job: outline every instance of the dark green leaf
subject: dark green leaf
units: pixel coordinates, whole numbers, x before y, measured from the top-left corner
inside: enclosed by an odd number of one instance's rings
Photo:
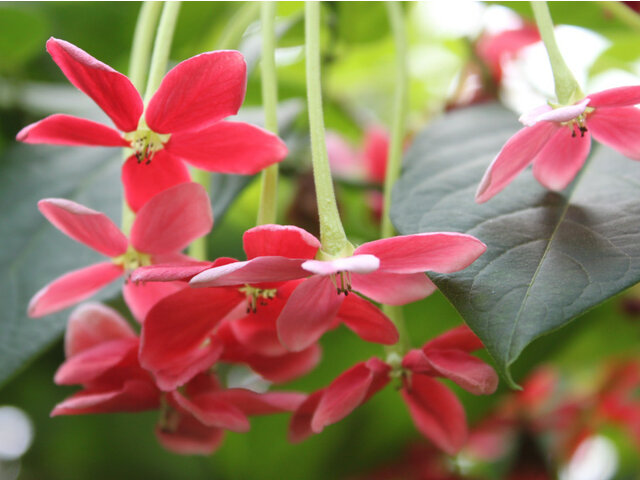
[[[640,280],[640,165],[605,147],[593,146],[595,152],[576,180],[561,194],[546,191],[534,179],[530,170],[523,172],[508,188],[483,205],[474,203],[474,193],[485,169],[504,143],[519,128],[514,115],[495,105],[485,105],[452,113],[419,136],[406,155],[406,168],[394,191],[392,218],[399,231],[405,234],[432,231],[456,231],[471,233],[488,245],[487,252],[468,269],[452,275],[430,275],[467,322],[483,341],[504,376],[512,384],[509,368],[526,346],[536,338],[557,329],[582,313]]]

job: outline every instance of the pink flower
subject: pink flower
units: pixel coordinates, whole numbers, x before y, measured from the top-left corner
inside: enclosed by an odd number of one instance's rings
[[[366,243],[355,249],[352,256],[330,260],[308,260],[301,263],[299,268],[312,276],[300,284],[291,295],[277,322],[279,338],[288,349],[295,351],[301,350],[316,342],[331,327],[348,293],[354,290],[378,302],[391,305],[401,305],[421,299],[432,293],[437,288],[425,274],[426,270],[448,273],[464,269],[479,257],[487,247],[473,236],[458,233],[426,233],[394,237]],[[232,284],[254,284],[258,282],[291,280],[291,272],[285,268],[280,268],[278,258],[267,256],[250,259],[237,268],[233,264],[207,270],[193,277],[190,284],[194,286],[224,286]],[[262,264],[268,264],[270,269],[262,268]]]
[[[58,278],[44,287],[31,299],[28,310],[29,316],[38,317],[61,310],[85,299],[120,276],[140,266],[157,262],[180,261],[187,258],[179,252],[195,239],[209,232],[213,224],[211,206],[206,192],[200,185],[193,183],[182,183],[162,192],[146,203],[138,213],[132,227],[130,237],[126,237],[110,219],[101,213],[65,199],[43,199],[38,204],[41,213],[58,229],[73,239],[107,256],[110,260],[72,271]],[[143,319],[148,310],[158,299],[184,287],[175,283],[144,286],[127,283],[124,289],[124,296],[137,319]]]
[[[532,163],[534,177],[548,189],[558,191],[564,189],[574,178],[582,166],[590,150],[591,134],[598,141],[635,160],[640,160],[640,111],[633,106],[640,103],[640,86],[614,88],[593,94],[573,105],[556,108],[545,105],[521,116],[520,121],[526,126],[508,140],[486,171],[476,194],[476,202],[483,203],[505,188],[522,170]]]
[[[468,353],[483,347],[481,343],[468,327],[462,326],[445,333],[428,343],[420,350],[413,350],[406,355],[402,363],[402,386],[401,393],[416,426],[421,433],[441,449],[450,454],[456,453],[466,443],[467,429],[464,410],[454,393],[432,377],[446,377],[473,394],[492,394],[497,387],[498,377],[491,367]],[[319,433],[327,426],[341,420],[391,381],[392,366],[376,358],[357,364],[340,375],[326,388],[309,395],[296,411],[291,419],[289,435],[290,441],[299,442],[314,433]]]
[[[278,137],[262,129],[243,122],[229,122],[221,120],[237,113],[243,101],[246,87],[246,66],[242,55],[236,51],[220,51],[203,53],[182,62],[168,72],[157,91],[145,107],[139,94],[128,78],[66,41],[50,38],[47,43],[47,50],[70,82],[94,100],[112,120],[118,130],[87,120],[60,114],[53,115],[26,127],[18,133],[17,140],[29,143],[45,143],[63,145],[93,145],[129,147],[135,151],[125,163],[122,173],[126,200],[135,212],[159,192],[176,184],[190,181],[190,175],[184,161],[204,170],[227,173],[252,174],[275,162],[282,160],[287,154],[287,148]]]
[[[524,25],[518,28],[504,30],[497,33],[484,33],[479,39],[476,44],[476,51],[479,57],[485,62],[489,69],[495,82],[498,83],[502,80],[504,64],[518,53],[522,49],[527,46],[540,41],[540,36],[536,27],[532,25]]]

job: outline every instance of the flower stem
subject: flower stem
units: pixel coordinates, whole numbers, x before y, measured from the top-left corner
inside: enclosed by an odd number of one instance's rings
[[[599,3],[604,10],[622,23],[636,30],[640,30],[640,15],[634,10],[620,1],[600,1]]]
[[[339,214],[335,197],[326,148],[322,104],[320,58],[320,1],[306,1],[305,6],[305,33],[306,73],[308,108],[311,139],[311,154],[320,225],[320,232],[322,248],[328,255],[338,255],[349,246]]]
[[[386,4],[395,45],[396,53],[396,71],[393,115],[390,141],[384,186],[384,198],[381,227],[381,237],[386,238],[394,235],[395,231],[390,218],[391,196],[393,186],[399,176],[401,170],[403,143],[406,130],[409,98],[408,97],[408,82],[409,84],[407,53],[408,52],[403,13],[401,3],[388,1]],[[405,324],[401,306],[382,305],[382,310],[397,327],[399,335],[399,341],[394,345],[386,347],[387,357],[397,357],[402,358],[410,346],[410,342]]]
[[[277,116],[277,79],[275,59],[275,24],[276,2],[262,2],[261,7],[262,51],[261,65],[262,87],[262,98],[265,117],[265,125],[266,129],[277,135],[278,131]],[[278,163],[264,169],[261,176],[261,192],[257,220],[258,225],[275,223],[277,215],[277,201]]]
[[[144,102],[146,106],[159,86],[166,72],[174,32],[181,3],[180,1],[172,2],[165,2],[156,36],[154,46],[150,69],[145,92]]]
[[[135,28],[131,54],[129,68],[129,77],[136,89],[140,90],[145,82],[147,71],[149,67],[149,60],[153,36],[158,20],[162,3],[154,1],[147,1],[142,5]],[[123,198],[122,209],[122,223],[121,227],[124,234],[128,235],[136,215],[131,209]],[[125,160],[132,153],[127,147],[123,154]]]
[[[538,29],[548,54],[554,78],[555,89],[558,102],[562,105],[569,105],[574,103],[583,98],[584,94],[564,60],[558,47],[555,37],[553,25],[548,6],[546,1],[530,1]]]
[[[217,42],[217,49],[233,49],[237,48],[248,26],[257,18],[260,7],[260,2],[245,2],[239,10],[234,14],[221,34]]]

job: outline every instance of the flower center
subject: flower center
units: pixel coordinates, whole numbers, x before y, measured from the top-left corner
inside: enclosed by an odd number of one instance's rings
[[[342,293],[346,296],[352,291],[351,280],[351,272],[345,271],[341,271],[334,274],[330,275],[331,280],[333,284],[336,289],[338,296]]]
[[[261,289],[247,284],[243,287],[239,288],[240,292],[245,294],[247,301],[247,313],[256,313],[258,304],[265,306],[268,304],[268,300],[274,299],[277,293],[277,289]]]
[[[586,119],[589,114],[595,110],[591,107],[586,107],[584,112],[575,118],[570,120],[566,122],[562,122],[561,124],[569,127],[572,131],[571,136],[575,139],[580,133],[580,137],[584,137],[584,135],[588,130],[586,124]]]
[[[159,134],[149,129],[141,117],[137,130],[125,133],[124,136],[125,140],[129,141],[139,164],[144,161],[145,165],[150,164],[156,152],[162,149],[172,135],[168,134]]]
[[[152,264],[151,259],[151,255],[136,251],[130,244],[127,251],[121,255],[112,259],[113,263],[120,266],[124,269],[127,276],[126,282],[132,271],[143,266],[148,266]]]

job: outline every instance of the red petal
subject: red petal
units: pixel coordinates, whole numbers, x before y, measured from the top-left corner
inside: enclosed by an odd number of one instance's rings
[[[148,126],[157,133],[172,133],[202,129],[228,116],[236,114],[243,101],[246,87],[246,65],[242,55],[236,51],[216,51],[204,53],[183,61],[167,73],[159,88],[150,101],[145,113]]]
[[[242,318],[230,322],[230,327],[238,341],[251,352],[256,354],[270,356],[284,355],[287,351],[280,342],[276,330],[276,320],[284,306],[284,299],[276,299],[268,301],[268,305],[258,305],[255,313],[251,312]]]
[[[206,171],[236,174],[253,174],[257,173],[266,167],[282,160],[287,156],[288,150],[283,141],[276,135],[260,128],[246,123],[226,122],[220,122],[201,130],[173,134],[165,147],[169,153],[186,161],[196,167]]]
[[[133,155],[124,163],[122,171],[122,179],[126,201],[135,213],[142,208],[146,202],[161,192],[175,185],[191,181],[191,177],[187,168],[182,161],[171,156],[164,150],[159,150],[148,165],[144,162],[138,163],[137,158]]]
[[[127,338],[122,338],[103,342],[93,347],[80,352],[66,360],[57,371],[54,378],[55,383],[61,385],[86,384],[90,382],[118,365],[122,363],[131,363],[131,359],[135,359],[135,354],[138,347],[138,338],[135,336]]]
[[[314,276],[301,283],[291,295],[277,321],[278,334],[282,343],[289,349],[293,351],[300,351],[314,343],[330,328],[337,313],[345,297],[337,293],[335,288],[329,277],[319,276]]]
[[[311,420],[326,389],[322,389],[311,394],[307,398],[297,409],[292,416],[289,427],[288,436],[288,440],[293,443],[299,443],[314,433],[311,427]]]
[[[306,260],[273,256],[275,257],[259,257],[243,262],[236,262],[206,270],[191,278],[190,285],[196,287],[213,287],[237,285],[287,281],[306,277],[310,274],[300,266]]]
[[[364,340],[387,345],[392,345],[398,342],[399,336],[398,332],[395,326],[382,312],[382,311],[369,302],[355,295],[349,295],[343,302],[338,313],[338,318],[348,327]]]
[[[106,341],[136,337],[135,332],[123,317],[115,310],[105,305],[98,303],[88,303],[79,306],[71,312],[65,335],[65,357],[70,357]]]
[[[28,312],[29,317],[40,317],[61,310],[86,299],[111,282],[122,275],[123,271],[121,267],[109,262],[103,262],[69,272],[53,281],[36,293],[29,303]]]
[[[219,346],[208,339],[216,326],[244,297],[235,289],[219,289],[184,289],[165,298],[156,304],[149,312],[143,325],[141,336],[140,363],[145,368],[153,372],[160,388],[170,390],[184,383],[197,374],[206,361],[217,357]]]
[[[158,282],[143,284],[139,284],[129,281],[123,286],[123,294],[125,302],[136,320],[141,323],[143,322],[151,308],[162,299],[182,289],[187,288],[186,283],[174,282]]]
[[[66,41],[56,39],[52,37],[47,42],[47,50],[71,83],[90,97],[99,105],[121,131],[127,132],[136,130],[143,111],[143,103],[138,92],[128,78],[105,64],[97,60],[79,48]]]
[[[611,107],[632,106],[640,103],[640,86],[626,86],[606,90],[586,96],[590,99],[589,107]]]
[[[314,236],[303,229],[292,225],[260,225],[246,231],[243,236],[243,243],[245,252],[249,260],[257,257],[266,256],[275,256],[291,258],[310,259],[314,258],[321,246],[320,241]]]
[[[618,151],[624,155],[635,160],[640,160],[640,112],[637,108],[631,107],[597,109],[587,118],[587,125],[596,140]]]
[[[247,415],[263,415],[283,412],[294,411],[303,403],[307,396],[303,394],[294,392],[269,392],[260,394],[250,390],[238,388],[234,388],[217,391],[214,395],[218,398],[235,406]]]
[[[426,343],[423,347],[424,352],[429,352],[438,349],[456,349],[469,352],[484,348],[484,346],[480,340],[467,325],[464,324],[447,331],[441,334],[432,340]]]
[[[379,359],[373,358],[365,362],[360,363],[349,369],[336,378],[326,389],[316,409],[311,421],[312,432],[319,433],[327,426],[337,422],[345,417],[388,383],[390,379],[389,375],[390,367]]]
[[[125,381],[121,387],[113,390],[86,390],[73,395],[56,406],[50,416],[98,413],[129,412],[134,412],[157,409],[160,404],[160,394],[151,383],[138,380]]]
[[[536,155],[543,147],[547,141],[560,126],[549,122],[541,122],[530,127],[526,127],[520,130],[508,140],[486,171],[476,193],[476,202],[481,203],[485,202],[501,191],[524,169],[528,166]]]
[[[128,240],[116,225],[104,214],[88,208],[69,200],[52,198],[40,200],[37,205],[41,213],[58,229],[73,239],[109,257],[116,257],[126,252],[128,245]]]
[[[363,244],[355,250],[354,255],[371,254],[380,259],[379,271],[404,274],[431,271],[446,273],[458,271],[465,268],[475,261],[486,249],[486,245],[471,235],[457,233],[439,232],[437,233],[426,233],[391,237]]]
[[[559,129],[549,140],[536,156],[533,161],[533,173],[535,177],[542,185],[551,190],[558,191],[563,190],[575,177],[583,165],[590,151],[591,138],[588,132],[583,136],[579,135],[572,137],[572,127]]]
[[[214,394],[202,394],[189,399],[177,392],[171,393],[173,399],[178,405],[191,414],[198,420],[205,425],[211,427],[223,428],[229,430],[239,432],[245,432],[250,429],[250,425],[247,416],[239,409],[233,405],[219,398]]]
[[[150,199],[138,212],[132,227],[130,238],[134,248],[141,252],[153,254],[161,254],[181,251],[194,240],[208,233],[213,225],[213,216],[210,201],[204,188],[200,184],[188,182],[176,185],[165,190]]]
[[[116,146],[126,147],[130,145],[118,131],[99,123],[63,114],[54,114],[40,121],[24,127],[16,136],[16,140],[27,143],[34,144],[42,143],[47,144],[63,145]]]
[[[429,377],[424,375],[414,374],[411,378],[411,386],[406,385],[401,391],[415,425],[422,434],[429,439],[439,448],[451,455],[456,454],[465,444],[467,437],[467,429],[465,412],[456,395],[443,385]]]
[[[176,428],[172,430],[159,427],[156,430],[156,435],[159,442],[164,448],[178,454],[187,455],[209,455],[216,451],[221,445],[224,438],[224,430],[205,426],[192,416],[187,414],[180,415],[179,423]]]
[[[379,271],[364,275],[356,274],[351,275],[352,286],[354,290],[380,303],[391,305],[402,305],[416,301],[426,297],[434,292],[437,288],[433,282],[423,273],[403,274],[388,273]]]

